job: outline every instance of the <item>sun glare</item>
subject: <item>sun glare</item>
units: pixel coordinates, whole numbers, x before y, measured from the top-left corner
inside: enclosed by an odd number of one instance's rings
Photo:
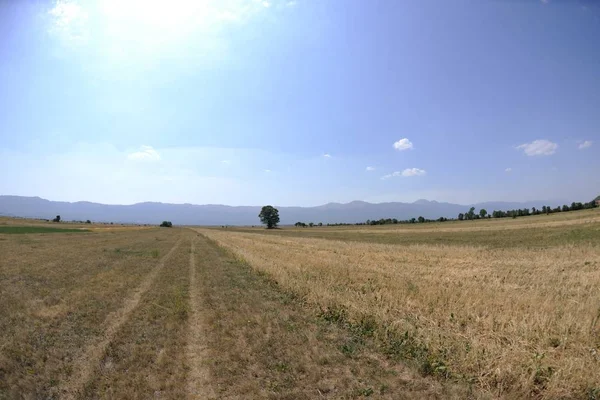
[[[51,31],[59,34],[70,43],[84,44],[89,37],[97,45],[105,44],[110,47],[125,46],[132,43],[143,48],[157,50],[157,47],[173,46],[182,41],[201,41],[222,33],[223,28],[230,24],[243,22],[256,13],[269,8],[262,1],[254,0],[127,0],[99,0],[95,1],[77,0],[57,0],[49,13],[52,18]]]
[[[142,25],[148,28],[157,29],[178,29],[186,26],[190,23],[196,25],[204,25],[209,22],[208,19],[213,14],[215,2],[204,0],[197,1],[189,0],[155,1],[131,0],[126,1],[120,0],[105,0],[100,2],[100,11],[109,22],[127,24]]]

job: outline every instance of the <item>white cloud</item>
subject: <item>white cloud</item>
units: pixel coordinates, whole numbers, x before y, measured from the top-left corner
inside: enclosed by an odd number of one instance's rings
[[[367,171],[371,172],[376,170],[376,168],[372,166],[367,166],[366,168],[366,172]]]
[[[232,162],[229,160],[222,160],[221,163],[224,164],[229,164]]]
[[[297,1],[293,0],[291,1],[289,1],[285,4],[289,7],[294,7],[297,3]]]
[[[268,173],[273,172],[269,169],[264,169],[264,172]]]
[[[263,1],[262,3],[263,7],[268,8],[269,8],[271,4],[267,1]]]
[[[505,172],[509,173],[512,172],[512,168],[508,167],[510,168],[506,168],[505,171]]]
[[[322,155],[324,156],[322,157],[327,158],[332,158],[332,156],[330,154],[326,153]]]
[[[541,140],[536,140],[530,143],[527,143],[517,146],[516,149],[523,150],[525,154],[529,156],[550,155],[554,154],[559,145],[544,139],[539,139]]]
[[[421,176],[426,175],[426,171],[418,168],[407,168],[409,169],[405,169],[402,171],[397,171],[390,174],[385,175],[381,177],[382,180],[386,180],[391,178],[394,177],[406,177]]]
[[[135,161],[158,161],[161,159],[160,155],[152,146],[142,145],[139,151],[128,154],[127,159]]]
[[[592,146],[592,141],[587,140],[579,144],[578,148],[580,149],[584,149],[588,148]]]
[[[381,180],[385,180],[389,179],[393,177],[401,176],[401,172],[397,171],[390,174],[385,175],[381,177]]]
[[[417,176],[421,176],[426,174],[426,171],[418,168],[410,168],[402,171],[402,176],[406,177]]]
[[[396,150],[401,151],[409,149],[413,149],[413,144],[409,139],[405,138],[403,138],[393,144],[393,146]]]

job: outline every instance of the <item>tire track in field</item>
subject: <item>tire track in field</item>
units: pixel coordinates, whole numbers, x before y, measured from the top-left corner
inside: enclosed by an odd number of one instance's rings
[[[73,374],[59,386],[59,392],[62,399],[75,399],[80,395],[84,386],[89,380],[95,368],[98,364],[105,352],[108,346],[120,328],[130,317],[132,313],[139,304],[142,296],[148,291],[155,280],[158,274],[164,267],[165,263],[180,245],[182,241],[181,237],[163,258],[162,257],[155,268],[149,272],[140,285],[136,288],[131,296],[125,300],[122,308],[108,315],[104,323],[105,328],[104,332],[99,339],[87,345],[80,355],[74,359],[71,365]]]
[[[207,399],[216,398],[209,381],[210,378],[209,371],[205,363],[208,358],[206,354],[207,350],[201,311],[201,303],[200,296],[196,274],[195,251],[195,244],[196,238],[192,237],[191,241],[190,260],[190,311],[187,352],[189,371],[187,386],[188,395],[190,399]]]

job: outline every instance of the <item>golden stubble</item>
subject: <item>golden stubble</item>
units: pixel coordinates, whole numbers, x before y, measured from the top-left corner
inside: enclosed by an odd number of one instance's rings
[[[474,380],[480,388],[496,395],[535,395],[548,398],[580,395],[600,387],[600,320],[600,248],[596,245],[569,245],[543,249],[507,248],[493,249],[475,246],[419,245],[391,245],[221,231],[217,230],[200,231],[248,262],[255,268],[268,273],[283,287],[301,295],[316,307],[340,307],[347,310],[349,318],[359,321],[366,316],[374,317],[378,323],[380,336],[390,329],[411,334],[447,365],[454,375]]]

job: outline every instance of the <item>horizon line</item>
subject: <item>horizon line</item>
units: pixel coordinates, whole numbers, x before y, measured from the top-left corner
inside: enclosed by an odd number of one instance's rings
[[[411,202],[394,201],[382,202],[370,202],[362,200],[353,200],[345,203],[332,201],[324,204],[309,206],[285,205],[273,205],[277,207],[294,208],[312,208],[323,207],[329,205],[348,205],[354,203],[363,203],[371,205],[394,204],[417,204],[425,201],[429,203],[446,204],[465,206],[470,206],[489,203],[556,203],[567,204],[557,199],[551,200],[522,200],[518,201],[496,200],[489,200],[473,203],[464,204],[445,201],[431,200],[421,198]],[[156,201],[145,201],[127,204],[119,203],[104,203],[86,200],[69,201],[59,200],[52,200],[38,196],[29,196],[6,194],[0,194],[0,197],[17,197],[35,199],[39,199],[51,202],[59,202],[72,204],[81,203],[88,203],[109,206],[132,206],[144,204],[186,205],[195,206],[217,206],[234,208],[239,207],[261,207],[264,205],[233,205],[214,203],[207,203],[201,204],[185,202],[186,203],[175,203]]]

